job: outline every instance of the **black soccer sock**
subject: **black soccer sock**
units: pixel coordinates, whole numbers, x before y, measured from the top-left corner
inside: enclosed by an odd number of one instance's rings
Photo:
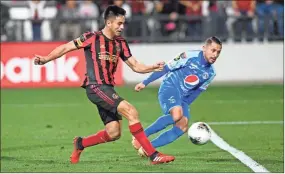
[[[82,138],[80,136],[77,141],[77,147],[79,150],[83,150],[84,148],[82,144]]]
[[[150,156],[150,160],[154,160],[155,156],[156,157],[158,153],[158,151],[156,151],[151,155]]]

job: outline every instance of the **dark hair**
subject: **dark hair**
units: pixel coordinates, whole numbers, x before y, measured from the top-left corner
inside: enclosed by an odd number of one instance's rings
[[[126,12],[124,9],[115,5],[112,5],[108,6],[104,12],[103,17],[105,21],[110,18],[113,17],[121,15],[125,16]]]
[[[214,43],[218,44],[222,46],[222,42],[221,41],[218,37],[214,36],[211,37],[206,40],[206,45],[208,45],[212,43],[212,42],[216,42]]]

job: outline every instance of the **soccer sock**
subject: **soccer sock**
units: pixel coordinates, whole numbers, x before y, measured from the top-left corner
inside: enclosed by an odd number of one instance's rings
[[[140,122],[138,123],[136,123],[132,125],[129,125],[130,132],[132,133],[132,134],[141,145],[146,153],[148,157],[149,156],[150,156],[156,152],[155,148],[152,145],[145,134],[145,133],[142,126]]]
[[[147,137],[153,134],[158,132],[163,129],[167,127],[168,125],[173,124],[175,123],[171,115],[169,113],[168,115],[164,115],[158,118],[155,122],[145,129],[145,133]]]
[[[175,126],[173,128],[161,134],[155,139],[151,142],[152,144],[155,148],[166,145],[172,142],[177,139],[182,135],[185,133],[179,128]]]
[[[91,135],[87,137],[82,138],[82,145],[84,148],[87,147],[99,144],[108,142],[112,141],[112,140],[106,131],[107,130],[102,130],[93,135]]]

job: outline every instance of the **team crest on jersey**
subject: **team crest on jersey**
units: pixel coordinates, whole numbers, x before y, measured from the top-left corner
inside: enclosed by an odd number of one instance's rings
[[[203,72],[202,78],[204,79],[208,79],[209,77],[209,75],[206,71],[204,74]]]
[[[199,77],[196,75],[188,75],[184,80],[184,82],[185,86],[190,88],[198,84],[199,82]]]

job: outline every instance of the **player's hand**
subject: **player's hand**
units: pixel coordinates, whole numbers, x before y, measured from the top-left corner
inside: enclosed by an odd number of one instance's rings
[[[139,92],[140,91],[142,90],[146,87],[142,82],[138,84],[135,86],[135,91]]]
[[[154,71],[162,71],[164,67],[165,63],[166,62],[159,62],[154,65],[153,66]]]
[[[43,65],[48,62],[46,57],[38,55],[35,55],[34,64],[37,65]]]

